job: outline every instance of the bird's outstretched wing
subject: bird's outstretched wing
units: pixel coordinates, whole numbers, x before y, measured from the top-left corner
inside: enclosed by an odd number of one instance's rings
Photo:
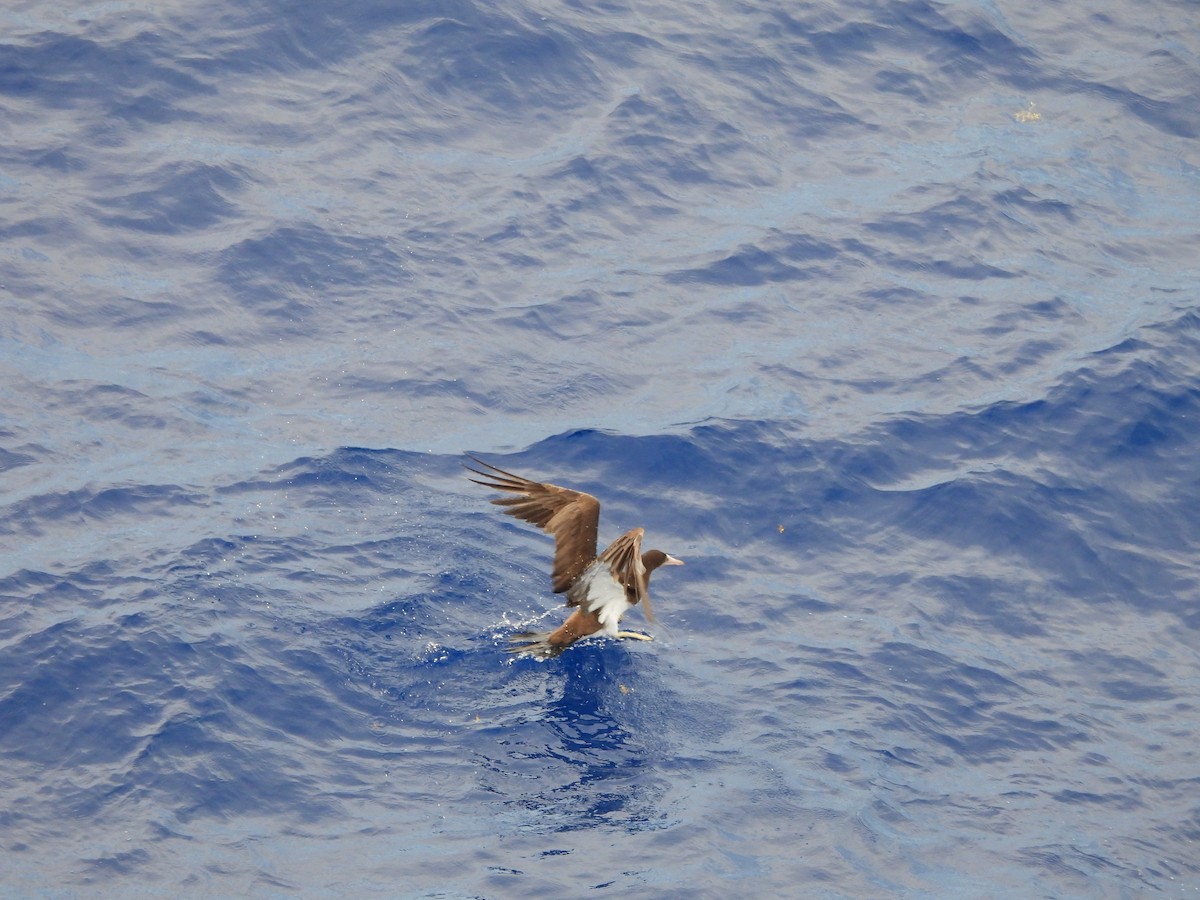
[[[468,479],[477,484],[516,495],[492,500],[494,504],[504,507],[507,514],[536,525],[555,538],[556,545],[552,579],[554,592],[563,594],[596,557],[600,503],[593,495],[548,483],[539,483],[503,470],[468,455],[470,459],[488,471],[483,471],[464,465],[467,470],[487,480]]]

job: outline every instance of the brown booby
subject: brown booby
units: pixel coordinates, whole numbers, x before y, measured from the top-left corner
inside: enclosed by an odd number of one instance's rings
[[[640,552],[644,528],[630,529],[597,555],[597,542],[600,502],[590,494],[551,484],[536,482],[498,468],[468,455],[483,471],[464,465],[467,470],[487,480],[468,479],[477,484],[514,495],[491,501],[505,508],[505,513],[539,526],[556,540],[552,580],[553,592],[566,594],[566,606],[575,608],[562,625],[550,632],[525,632],[513,636],[509,652],[543,658],[555,657],[574,642],[593,635],[650,640],[648,635],[617,630],[622,614],[641,602],[647,619],[653,623],[647,587],[651,573],[662,565],[683,565],[682,561],[656,549]]]

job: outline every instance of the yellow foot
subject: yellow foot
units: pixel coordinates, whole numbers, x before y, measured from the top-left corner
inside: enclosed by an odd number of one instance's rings
[[[625,638],[646,641],[650,641],[654,639],[649,635],[636,632],[631,632],[625,631],[623,632],[618,632],[615,636],[619,639]]]

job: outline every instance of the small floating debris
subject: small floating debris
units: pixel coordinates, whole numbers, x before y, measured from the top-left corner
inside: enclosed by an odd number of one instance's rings
[[[1034,102],[1030,101],[1027,109],[1019,110],[1013,114],[1014,121],[1024,124],[1036,122],[1042,120],[1042,115],[1036,111]]]

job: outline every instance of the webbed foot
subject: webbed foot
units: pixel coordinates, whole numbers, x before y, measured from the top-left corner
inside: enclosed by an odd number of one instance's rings
[[[616,638],[621,639],[633,639],[645,641],[651,641],[653,640],[652,636],[637,632],[624,631],[616,633]]]

